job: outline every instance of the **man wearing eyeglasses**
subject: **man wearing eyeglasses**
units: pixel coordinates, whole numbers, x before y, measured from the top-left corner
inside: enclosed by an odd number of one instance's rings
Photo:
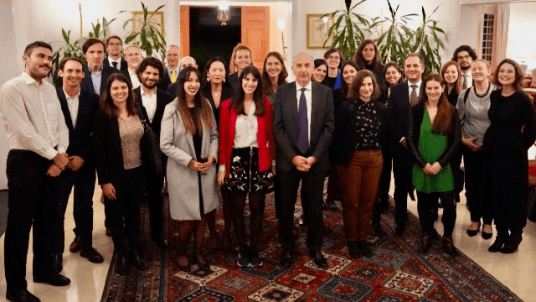
[[[473,86],[473,80],[471,72],[471,68],[473,64],[473,61],[477,59],[476,52],[470,46],[466,45],[462,45],[457,48],[454,53],[452,60],[458,62],[460,66],[462,72],[463,82],[463,90]]]
[[[105,59],[104,62],[109,64],[109,66],[121,71],[127,70],[128,66],[127,62],[122,58],[121,53],[123,49],[122,45],[122,41],[120,37],[115,35],[110,37],[106,40],[106,51],[108,55]]]

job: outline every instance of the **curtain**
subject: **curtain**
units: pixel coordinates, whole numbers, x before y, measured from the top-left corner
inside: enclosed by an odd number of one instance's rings
[[[495,66],[506,57],[506,52],[508,37],[508,32],[510,13],[510,3],[497,3],[496,5],[497,11],[495,29],[494,31],[495,35],[495,44],[493,53],[495,54],[492,61],[492,66]]]

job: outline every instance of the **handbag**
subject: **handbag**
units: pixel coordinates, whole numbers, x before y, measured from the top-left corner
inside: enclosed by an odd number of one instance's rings
[[[138,103],[138,107],[139,117],[144,129],[144,134],[143,138],[146,142],[148,147],[147,150],[148,156],[148,167],[151,173],[155,176],[160,177],[164,175],[163,156],[160,147],[160,141],[158,137],[154,132],[149,124],[147,114],[146,116],[145,112]]]

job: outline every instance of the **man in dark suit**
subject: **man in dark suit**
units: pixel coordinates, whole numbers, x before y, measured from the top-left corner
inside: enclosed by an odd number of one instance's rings
[[[127,70],[128,66],[127,62],[122,58],[121,53],[123,49],[122,46],[122,39],[118,36],[114,35],[107,38],[106,43],[106,51],[108,55],[103,62],[108,63],[109,66],[121,71]]]
[[[166,57],[167,65],[165,69],[165,72],[160,75],[160,83],[158,84],[158,88],[166,91],[169,85],[175,82],[178,77],[179,71],[180,50],[179,46],[173,44],[169,46],[166,53]]]
[[[83,62],[77,58],[67,58],[62,60],[59,66],[59,74],[63,81],[63,87],[57,89],[57,93],[69,133],[69,139],[70,143],[67,152],[69,156],[69,163],[59,179],[58,218],[55,225],[56,234],[52,249],[53,257],[53,269],[59,273],[62,269],[65,236],[64,235],[64,224],[65,212],[73,185],[74,185],[74,208],[73,213],[76,227],[74,231],[76,236],[69,250],[74,253],[80,251],[81,256],[87,258],[90,262],[97,263],[103,262],[103,258],[92,246],[93,214],[92,202],[95,184],[95,165],[91,137],[94,121],[99,104],[99,95],[80,89],[80,84],[83,77]]]
[[[156,135],[160,137],[161,122],[165,107],[169,103],[174,99],[171,95],[157,87],[160,79],[160,75],[164,73],[164,69],[161,61],[153,57],[147,57],[140,62],[137,72],[141,86],[133,90],[139,104],[142,109],[142,116],[147,117],[150,125]],[[162,190],[164,177],[147,174],[145,188],[149,198],[148,204],[149,208],[151,232],[151,239],[162,249],[167,248],[168,244],[164,236],[163,223],[163,208]]]
[[[414,161],[407,149],[406,138],[410,108],[418,102],[418,98],[421,92],[422,75],[424,71],[424,59],[419,53],[410,53],[406,58],[404,65],[404,71],[408,81],[399,85],[392,87],[388,104],[388,122],[391,132],[391,149],[393,157],[393,169],[395,181],[395,190],[394,194],[395,204],[396,235],[402,236],[404,232],[407,220],[407,198],[409,193],[413,200],[412,177],[412,168]]]
[[[107,64],[103,64],[104,58],[105,45],[103,41],[95,38],[90,38],[83,44],[82,49],[87,62],[84,66],[84,77],[81,83],[81,88],[86,91],[93,92],[99,95],[104,91],[108,79],[111,74],[121,71],[111,67]]]
[[[141,50],[138,45],[129,45],[125,50],[125,59],[128,65],[128,69],[121,72],[130,80],[133,89],[140,87],[140,82],[138,76],[137,70],[139,65],[143,58]]]
[[[294,57],[292,69],[296,78],[296,82],[281,86],[276,93],[274,108],[274,133],[281,151],[277,158],[277,171],[281,184],[282,200],[278,215],[279,219],[279,238],[283,251],[281,265],[285,268],[289,268],[292,263],[293,251],[295,244],[293,236],[293,222],[295,206],[299,184],[302,179],[302,205],[307,217],[307,238],[306,242],[309,254],[317,266],[323,269],[327,269],[327,263],[321,252],[323,241],[323,219],[322,215],[323,187],[324,179],[329,168],[328,149],[331,141],[334,128],[334,113],[332,92],[328,87],[312,82],[311,77],[314,67],[312,57],[306,53],[300,53]]]

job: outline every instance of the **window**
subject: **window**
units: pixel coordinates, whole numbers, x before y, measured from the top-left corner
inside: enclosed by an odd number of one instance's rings
[[[485,61],[491,62],[493,57],[493,41],[495,22],[495,17],[493,14],[489,14],[485,13],[484,16],[482,30],[483,30],[482,34],[481,55],[482,59],[487,60]]]

